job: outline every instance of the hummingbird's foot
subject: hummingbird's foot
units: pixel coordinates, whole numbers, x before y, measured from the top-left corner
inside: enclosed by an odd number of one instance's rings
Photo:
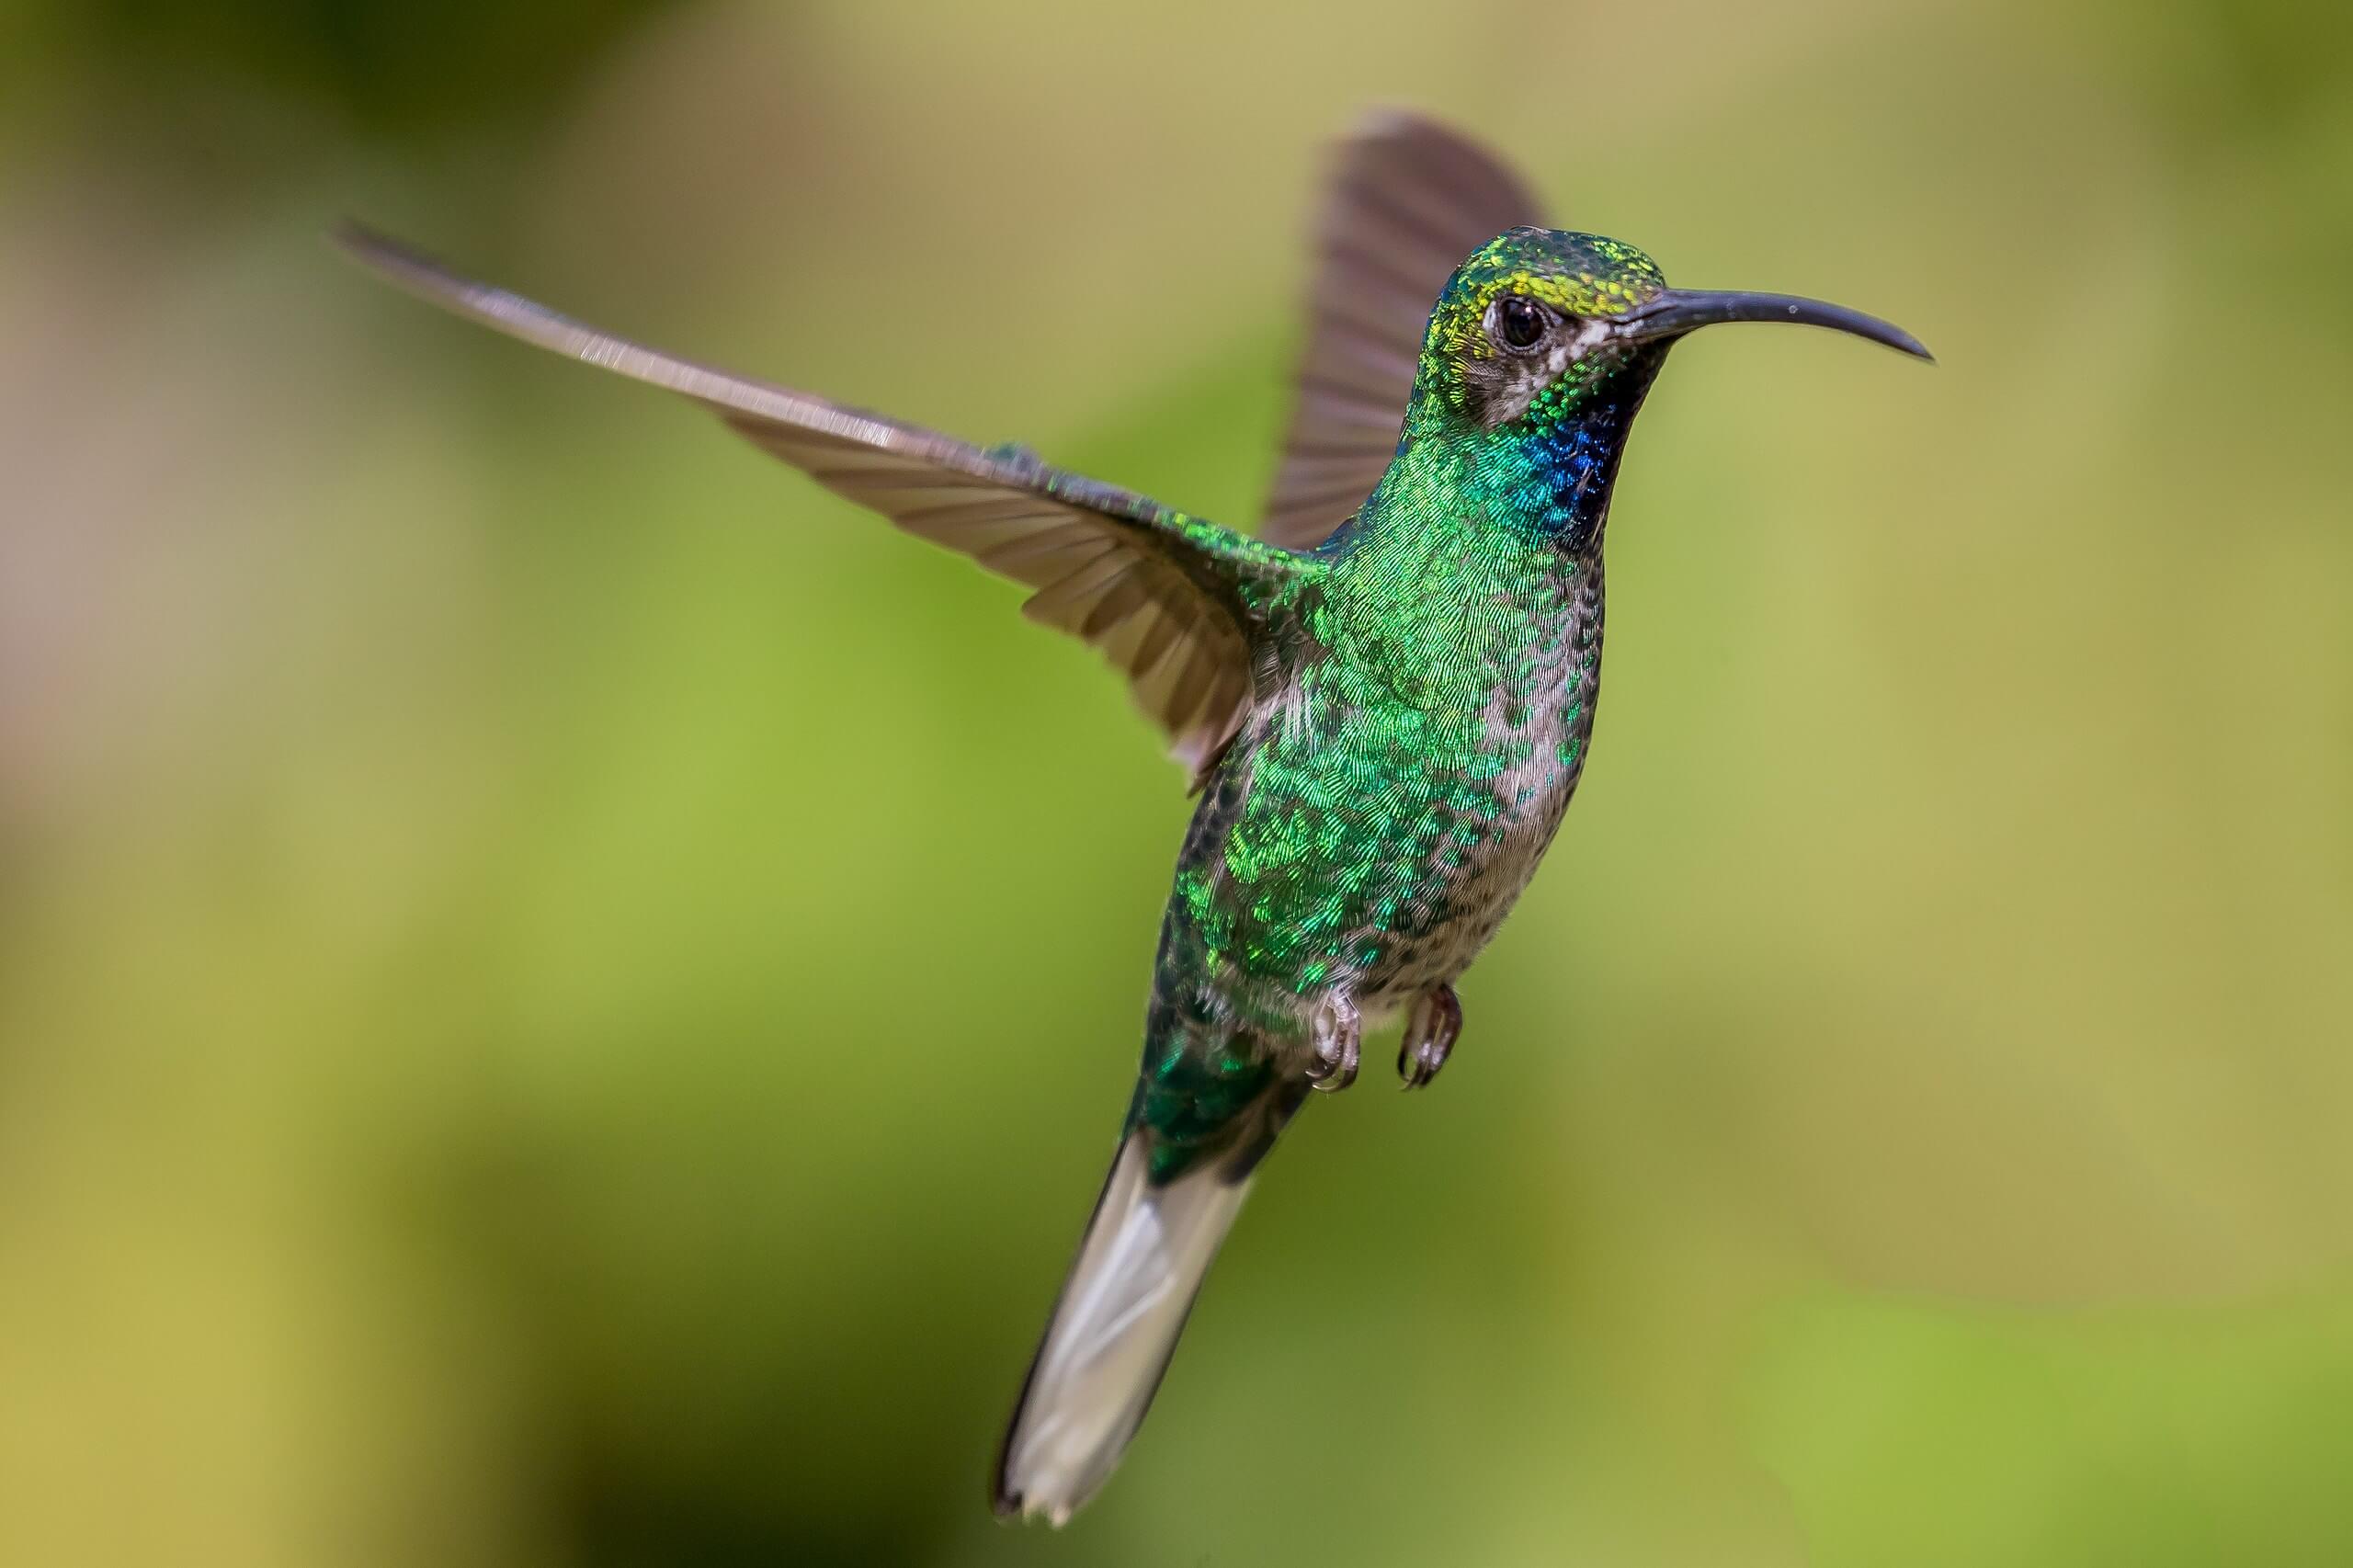
[[[1352,1000],[1335,994],[1318,1005],[1311,1022],[1311,1041],[1314,1054],[1307,1071],[1312,1088],[1335,1093],[1349,1086],[1358,1075],[1361,1051],[1361,1030],[1358,1012]]]
[[[1419,996],[1410,1011],[1398,1059],[1398,1069],[1406,1090],[1421,1088],[1432,1081],[1447,1060],[1461,1028],[1462,1012],[1452,986],[1441,984]]]

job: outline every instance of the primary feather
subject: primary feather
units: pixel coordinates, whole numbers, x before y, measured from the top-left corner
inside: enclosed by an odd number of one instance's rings
[[[1517,175],[1483,147],[1447,127],[1410,114],[1387,109],[1372,115],[1339,147],[1330,174],[1308,300],[1309,334],[1297,372],[1292,419],[1259,531],[1268,540],[1300,549],[1313,548],[1357,510],[1375,486],[1395,452],[1433,301],[1462,258],[1504,230],[1540,222],[1540,204]]]
[[[1251,704],[1254,668],[1252,590],[1303,569],[1292,552],[1174,510],[1140,494],[1056,468],[1018,449],[983,449],[932,430],[681,358],[595,328],[513,292],[460,276],[420,252],[357,224],[346,224],[335,238],[355,259],[411,293],[516,338],[690,398],[715,412],[733,429],[835,492],[1035,590],[1024,613],[1096,645],[1128,676],[1138,700],[1168,734],[1173,755],[1198,778],[1229,743]]]

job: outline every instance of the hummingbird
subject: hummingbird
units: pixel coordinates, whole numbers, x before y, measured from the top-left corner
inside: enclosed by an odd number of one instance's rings
[[[1127,676],[1198,795],[1179,854],[1152,972],[1140,1067],[1111,1165],[999,1447],[991,1490],[997,1513],[1063,1522],[1107,1481],[1154,1398],[1200,1286],[1267,1154],[1310,1096],[1357,1080],[1365,1032],[1403,1017],[1397,1068],[1405,1088],[1428,1085],[1453,1054],[1464,1017],[1454,987],[1530,881],[1588,761],[1603,646],[1605,523],[1631,423],[1673,346],[1711,324],[1773,321],[1834,328],[1927,359],[1920,342],[1885,321],[1808,298],[1672,289],[1650,256],[1620,240],[1548,227],[1521,177],[1472,140],[1425,118],[1383,110],[1342,141],[1330,168],[1288,437],[1255,537],[1050,464],[1017,444],[979,448],[923,427],[684,359],[599,331],[350,223],[335,235],[347,253],[391,282],[506,335],[686,396],[824,486],[1029,588],[1024,614],[1090,642]]]

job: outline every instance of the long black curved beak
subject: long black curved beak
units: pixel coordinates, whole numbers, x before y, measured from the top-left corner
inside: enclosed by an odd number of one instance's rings
[[[1666,290],[1614,321],[1622,340],[1641,342],[1677,337],[1702,326],[1722,323],[1779,322],[1823,327],[1866,338],[1933,363],[1933,357],[1917,339],[1886,321],[1847,308],[1802,297],[1751,292]]]

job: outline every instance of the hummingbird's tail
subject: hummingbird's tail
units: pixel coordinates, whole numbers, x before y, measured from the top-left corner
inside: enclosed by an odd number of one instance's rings
[[[1171,1179],[1154,1183],[1150,1174],[1151,1131],[1133,1125],[1122,1142],[1030,1368],[1000,1449],[995,1483],[995,1507],[1001,1516],[1042,1516],[1058,1527],[1105,1482],[1145,1415],[1210,1265],[1246,1197],[1254,1169],[1298,1103],[1300,1096],[1278,1090],[1254,1119],[1256,1131],[1217,1156],[1201,1159]]]

